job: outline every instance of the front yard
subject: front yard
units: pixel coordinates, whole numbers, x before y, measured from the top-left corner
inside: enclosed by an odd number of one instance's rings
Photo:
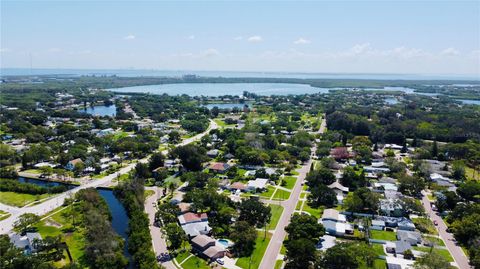
[[[258,268],[268,245],[270,241],[270,239],[272,235],[271,233],[267,233],[266,239],[264,241],[264,233],[259,231],[258,234],[256,241],[255,248],[251,256],[249,257],[244,257],[240,258],[237,260],[236,265],[240,267],[245,269],[250,268]]]
[[[370,237],[373,239],[388,241],[397,241],[395,232],[383,231],[374,230],[370,230]]]

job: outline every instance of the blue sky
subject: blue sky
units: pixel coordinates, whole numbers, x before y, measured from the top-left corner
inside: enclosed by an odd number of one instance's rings
[[[401,73],[442,74],[480,74],[480,1],[317,1],[301,2],[245,1],[241,2],[227,1],[164,2],[156,1],[1,1],[1,32],[0,53],[1,67],[30,67],[30,54],[35,68],[140,68],[172,70],[290,71],[307,72]]]

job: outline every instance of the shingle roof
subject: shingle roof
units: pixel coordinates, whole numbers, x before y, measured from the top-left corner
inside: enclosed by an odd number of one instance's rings
[[[208,236],[204,235],[200,234],[202,235],[195,236],[191,241],[197,245],[197,246],[204,247],[208,245],[208,244],[215,243],[215,240],[212,238]]]

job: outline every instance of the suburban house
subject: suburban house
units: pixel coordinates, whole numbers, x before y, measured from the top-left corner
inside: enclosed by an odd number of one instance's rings
[[[22,235],[15,233],[11,235],[10,236],[10,240],[14,246],[15,245],[18,248],[24,250],[25,254],[30,254],[36,251],[36,250],[34,246],[34,241],[37,240],[41,240],[42,238],[40,234],[36,232],[27,232],[23,237]]]
[[[257,178],[254,180],[249,180],[247,184],[247,191],[257,191],[266,189],[266,185],[268,181],[268,179],[262,178]]]
[[[412,231],[398,230],[396,236],[398,241],[403,241],[407,242],[411,245],[416,245],[421,244],[422,240],[421,234],[418,232]]]
[[[184,231],[190,238],[195,237],[201,235],[205,235],[210,233],[211,229],[208,222],[208,218],[206,213],[200,214],[189,212],[182,215],[178,216],[179,224],[180,222],[181,227]]]
[[[180,209],[180,213],[183,214],[184,214],[190,211],[190,207],[191,207],[190,203],[187,203],[181,202],[177,204],[178,208]]]
[[[335,181],[335,182],[327,186],[331,189],[336,193],[336,197],[339,204],[343,204],[343,200],[346,194],[347,195],[349,191],[349,187],[345,187],[337,181]]]
[[[372,220],[370,228],[372,230],[384,230],[385,228],[385,222],[381,220]]]
[[[213,158],[217,157],[219,154],[219,150],[217,149],[213,149],[211,150],[210,150],[206,153],[208,157]]]
[[[381,200],[380,201],[380,212],[384,215],[392,217],[400,217],[404,215],[404,211],[402,206],[399,200],[395,199],[383,199]]]
[[[413,247],[407,242],[403,241],[396,241],[394,242],[387,242],[386,245],[386,249],[387,253],[402,254],[407,250],[409,250]]]
[[[215,259],[224,257],[225,253],[225,248],[224,248],[220,246],[216,245],[216,240],[208,236],[204,235],[199,235],[194,237],[191,241],[192,248],[193,248],[195,252],[199,253],[200,256],[202,256],[207,259],[211,260],[215,260]]]
[[[79,164],[84,162],[79,158],[72,160],[67,163],[65,167],[65,169],[66,169],[70,171],[72,171],[74,169],[76,164]]]
[[[240,182],[235,182],[233,183],[227,187],[229,190],[234,191],[245,191],[247,187],[246,186],[246,185]]]
[[[108,129],[104,129],[97,132],[97,136],[100,137],[101,137],[115,133],[113,132],[115,131],[111,128],[106,128]]]
[[[326,233],[335,236],[343,236],[346,234],[353,234],[354,228],[348,223],[346,223],[346,215],[340,214],[337,210],[333,209],[325,209],[319,222],[321,222],[325,228]]]
[[[208,168],[210,169],[208,170],[218,173],[223,173],[229,169],[230,167],[230,165],[226,163],[218,162],[214,162],[210,164]]]

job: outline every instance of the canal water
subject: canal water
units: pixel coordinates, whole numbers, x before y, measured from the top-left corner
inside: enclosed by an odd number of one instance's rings
[[[120,235],[125,241],[123,254],[129,259],[130,263],[130,268],[132,264],[131,260],[131,256],[128,251],[128,227],[129,219],[126,211],[121,203],[115,196],[112,190],[108,189],[104,189],[98,188],[97,190],[102,197],[104,198],[108,205],[112,218],[112,226],[116,233]]]
[[[128,251],[128,227],[129,219],[126,211],[120,201],[116,198],[111,189],[96,188],[99,193],[105,200],[109,208],[110,213],[112,218],[111,222],[112,226],[116,233],[120,235],[125,241],[123,253],[129,259],[130,263],[130,267],[132,266],[131,257]],[[29,178],[19,177],[18,180],[20,182],[33,184],[44,187],[51,187],[63,185],[71,189],[77,186],[60,182],[54,182],[38,179],[33,179]]]

